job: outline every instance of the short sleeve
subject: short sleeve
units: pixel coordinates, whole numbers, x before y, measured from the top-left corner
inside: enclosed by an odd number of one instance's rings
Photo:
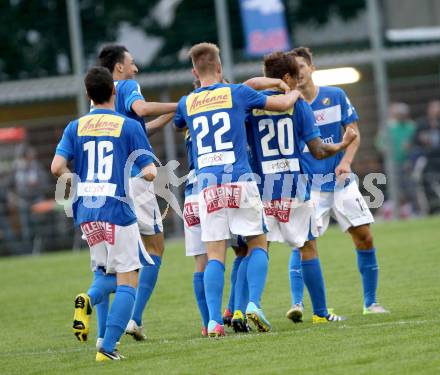
[[[123,87],[124,106],[126,111],[128,112],[132,112],[132,108],[131,107],[134,102],[138,100],[145,100],[141,92],[139,84],[134,80],[128,80]]]
[[[141,169],[155,161],[153,150],[143,129],[140,123],[136,121],[130,121],[129,132],[129,136],[130,154],[137,151],[143,151],[135,158],[135,165]]]
[[[302,126],[298,130],[298,132],[303,141],[307,143],[311,140],[320,136],[321,135],[318,126],[316,126],[313,112],[310,106],[306,101],[302,100],[298,100],[295,105],[295,110],[297,119]],[[297,126],[296,122],[294,126]]]
[[[70,160],[74,158],[74,144],[75,134],[73,134],[74,130],[74,123],[72,122],[67,125],[67,126],[64,131],[61,139],[56,148],[55,154],[63,157],[67,160]]]
[[[240,93],[243,98],[245,101],[247,109],[257,108],[260,109],[264,108],[266,104],[267,100],[267,96],[264,95],[249,87],[245,85],[241,84],[239,87]]]
[[[177,108],[174,119],[174,123],[177,128],[181,129],[186,127],[187,126],[185,118],[185,108],[184,108],[186,101],[186,95],[179,100]]]
[[[359,120],[359,118],[357,114],[355,109],[351,103],[345,92],[341,89],[340,92],[341,115],[341,121],[343,126],[345,126],[349,124]]]

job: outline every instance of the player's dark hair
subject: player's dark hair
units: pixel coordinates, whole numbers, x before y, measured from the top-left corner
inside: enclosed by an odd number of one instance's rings
[[[98,59],[98,65],[105,67],[112,73],[113,73],[116,63],[123,63],[125,55],[128,51],[126,47],[121,45],[108,45],[103,48],[99,54]]]
[[[191,58],[194,68],[202,74],[215,72],[216,67],[220,62],[219,48],[213,43],[205,43],[200,43],[193,46],[192,47],[189,52],[189,57]]]
[[[84,80],[85,85],[87,93],[90,99],[96,104],[102,104],[110,101],[114,89],[114,85],[112,76],[110,72],[107,68],[103,67],[96,66],[91,68],[87,73]]]
[[[287,53],[289,55],[297,57],[302,57],[306,62],[309,66],[314,64],[313,63],[312,53],[309,47],[298,47]]]
[[[264,72],[266,77],[272,78],[276,78],[281,79],[287,74],[295,78],[299,75],[299,68],[297,63],[295,59],[282,52],[274,52],[264,57]]]

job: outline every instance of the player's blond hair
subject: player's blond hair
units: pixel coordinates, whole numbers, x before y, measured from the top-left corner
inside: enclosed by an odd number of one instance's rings
[[[189,57],[191,58],[194,69],[198,71],[201,75],[208,73],[214,73],[218,65],[221,64],[220,57],[220,52],[218,46],[212,43],[203,42],[205,43],[200,43],[193,46],[192,47],[189,52]]]

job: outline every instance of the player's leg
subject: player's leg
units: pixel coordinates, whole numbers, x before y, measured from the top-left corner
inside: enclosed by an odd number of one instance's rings
[[[143,267],[139,273],[139,281],[135,305],[133,310],[132,319],[139,327],[142,327],[142,318],[143,312],[153,292],[157,282],[160,269],[162,262],[162,257],[164,250],[164,240],[163,233],[158,233],[152,235],[142,236],[142,240],[145,247],[149,253],[155,264],[150,266]]]
[[[304,282],[302,273],[301,256],[299,248],[294,248],[291,252],[288,269],[289,275],[290,286],[291,296],[291,308],[287,314],[288,318],[295,322],[299,322],[302,321],[303,309],[304,287]]]
[[[142,317],[145,307],[149,300],[155,288],[162,262],[162,258],[164,250],[164,241],[162,221],[161,216],[156,197],[154,193],[154,185],[141,178],[130,178],[130,189],[134,202],[136,214],[143,245],[150,255],[154,262],[154,265],[141,268],[139,275],[139,282],[133,314],[126,332],[139,340],[145,339],[144,335],[138,335],[135,333],[143,330],[142,321]]]
[[[221,308],[224,284],[225,261],[226,247],[226,240],[219,240],[206,242],[208,257],[208,261],[205,269],[204,278],[205,295],[209,313],[208,334],[211,337],[224,336],[224,330],[221,312]]]
[[[235,293],[236,289],[235,287],[237,279],[238,270],[242,261],[246,255],[247,251],[247,247],[240,247],[238,243],[238,238],[237,240],[237,244],[233,243],[232,247],[236,256],[233,263],[230,278],[230,292],[227,307],[223,314],[223,321],[226,326],[231,326],[233,317],[235,298]]]
[[[94,279],[92,284],[87,293],[81,293],[76,296],[74,304],[75,308],[73,323],[73,332],[79,341],[85,341],[87,340],[90,327],[90,317],[92,313],[92,308],[108,299],[109,294],[116,289],[116,279],[114,275],[107,274],[103,271],[106,267],[108,259],[106,246],[104,241],[96,243],[96,238],[89,238],[88,241],[91,251],[91,263],[95,266],[92,270],[94,273]],[[104,330],[101,324],[100,329],[100,334]]]
[[[119,354],[115,349],[117,343],[124,332],[130,318],[136,295],[136,289],[138,281],[138,271],[131,271],[127,272],[117,272],[117,285],[115,295],[107,320],[106,330],[101,347],[96,356],[96,361],[117,360],[121,358]]]
[[[377,304],[376,293],[378,282],[378,266],[376,256],[376,250],[373,243],[373,237],[371,233],[370,224],[375,221],[362,195],[356,182],[352,182],[343,189],[335,192],[333,212],[343,232],[348,231],[352,237],[356,250],[358,266],[362,281],[364,296],[364,314],[375,313],[386,313],[389,312],[381,306]]]
[[[92,284],[87,293],[90,297],[92,306],[94,306],[96,311],[98,332],[97,333],[97,347],[100,347],[105,333],[107,316],[108,316],[109,300],[110,294],[115,292],[116,288],[116,274],[106,274],[104,267],[100,267],[94,271],[94,279]],[[98,303],[95,301],[101,301]]]
[[[352,237],[356,249],[358,269],[360,273],[363,287],[364,305],[364,314],[379,313],[387,313],[388,311],[378,304],[376,295],[378,284],[378,279],[379,269],[376,257],[376,250],[373,243],[373,238],[369,224],[365,224],[357,227],[352,227],[348,229],[348,231]]]
[[[248,319],[252,321],[260,332],[266,332],[271,330],[271,326],[269,322],[266,318],[261,307],[261,297],[265,286],[268,270],[268,261],[267,242],[265,233],[260,235],[252,236],[248,236],[247,240],[249,251],[249,257],[247,269],[247,278],[249,293],[249,302],[246,308],[246,315]]]
[[[207,254],[194,255],[195,263],[195,271],[193,275],[193,289],[195,297],[201,317],[202,323],[202,336],[207,336],[207,329],[209,321],[209,314],[208,307],[206,301],[205,291],[204,284],[204,274],[208,260]]]
[[[117,287],[107,320],[106,329],[101,349],[97,353],[96,360],[100,361],[112,359],[120,359],[121,357],[115,349],[116,345],[127,326],[135,303],[136,292],[139,276],[137,271],[145,264],[153,264],[153,260],[148,254],[145,249],[140,238],[138,225],[137,223],[127,226],[119,226],[115,225],[113,231],[113,238],[106,241],[108,252],[107,272],[116,273],[117,279]]]

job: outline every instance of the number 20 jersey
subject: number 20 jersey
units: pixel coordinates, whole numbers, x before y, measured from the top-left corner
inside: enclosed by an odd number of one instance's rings
[[[74,220],[76,225],[86,222],[95,221],[103,221],[122,226],[130,225],[136,221],[136,217],[129,203],[125,189],[125,183],[128,184],[129,170],[125,170],[127,160],[134,151],[141,153],[135,160],[135,165],[141,169],[154,161],[151,148],[140,123],[107,109],[93,109],[90,113],[68,124],[56,149],[56,154],[74,162],[74,173],[80,178],[76,185],[76,196],[73,205]]]
[[[229,84],[217,83],[210,86],[197,89],[187,96],[182,97],[179,102],[175,118],[175,126],[181,128],[188,126],[191,136],[195,168],[199,183],[199,188],[203,189],[207,186],[239,181],[241,179],[248,180],[252,173],[248,160],[245,121],[247,113],[254,108],[262,108],[266,105],[267,97],[248,87],[241,84]]]
[[[304,143],[320,136],[319,128],[315,126],[313,113],[309,105],[303,99],[298,99],[293,108],[284,112],[275,112],[253,109],[248,118],[248,139],[250,150],[250,155],[254,172],[258,174],[261,179],[259,187],[263,202],[285,198],[297,198],[302,201],[310,199],[310,183],[305,180],[298,184],[298,177],[304,173],[302,148]],[[274,91],[264,91],[265,95],[278,95],[281,93]]]

